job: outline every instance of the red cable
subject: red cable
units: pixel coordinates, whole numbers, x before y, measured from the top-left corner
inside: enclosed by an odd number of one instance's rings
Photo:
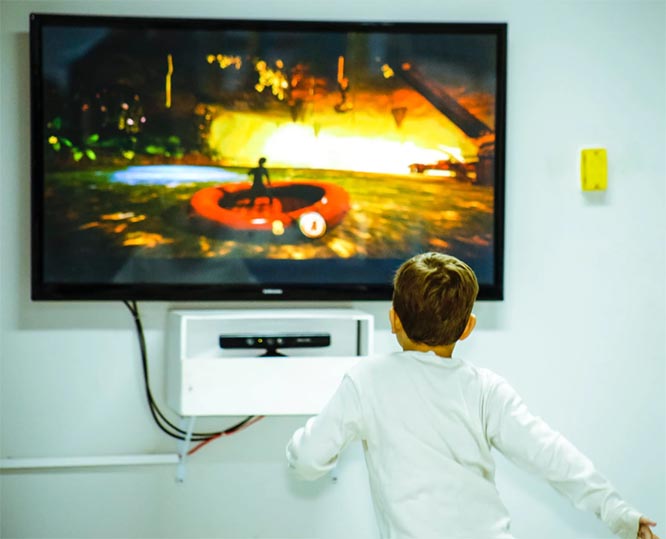
[[[266,416],[255,416],[255,417],[237,428],[224,431],[201,442],[188,451],[187,455],[190,456],[209,443],[215,440],[224,436],[228,436],[234,434],[243,430],[247,428],[265,417]]]

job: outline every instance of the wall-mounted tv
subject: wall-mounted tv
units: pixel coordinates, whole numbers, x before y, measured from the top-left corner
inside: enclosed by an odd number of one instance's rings
[[[333,300],[390,299],[392,275],[401,262],[416,253],[433,250],[450,253],[470,263],[480,280],[480,299],[502,299],[506,64],[506,24],[180,19],[36,14],[30,15],[32,191],[32,298],[36,300]]]

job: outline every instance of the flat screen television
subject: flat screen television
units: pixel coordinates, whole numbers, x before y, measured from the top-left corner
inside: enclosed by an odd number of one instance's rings
[[[31,293],[34,300],[389,300],[393,275],[400,263],[416,253],[435,250],[452,254],[470,263],[480,281],[480,299],[502,299],[505,169],[506,24],[183,19],[35,14],[30,15],[32,196]]]

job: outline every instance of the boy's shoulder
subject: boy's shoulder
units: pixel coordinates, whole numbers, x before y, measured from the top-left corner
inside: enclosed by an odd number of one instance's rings
[[[391,367],[402,352],[393,352],[395,353],[377,354],[361,358],[347,373],[353,377],[362,377],[374,373],[379,370],[383,370],[390,369]]]
[[[476,381],[485,391],[507,381],[500,375],[489,368],[478,366],[471,362],[458,358],[451,359],[439,358],[433,354],[400,351],[391,353],[370,356],[359,361],[348,373],[352,379],[361,380],[367,377],[373,378],[387,375],[391,373],[399,374],[419,364],[429,364],[435,367],[445,367],[445,370],[457,376]]]
[[[508,383],[504,376],[489,368],[478,366],[470,362],[464,362],[468,368],[480,381],[484,386],[485,389],[489,391],[497,386]]]

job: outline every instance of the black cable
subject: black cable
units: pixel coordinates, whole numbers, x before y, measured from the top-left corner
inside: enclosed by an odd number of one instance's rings
[[[155,401],[150,387],[148,366],[147,361],[147,350],[143,328],[138,308],[137,301],[123,300],[123,302],[133,316],[137,332],[141,357],[144,380],[144,385],[145,393],[151,414],[155,422],[162,431],[171,437],[181,440],[185,440],[187,432],[178,427],[168,420],[159,408]],[[256,416],[249,416],[235,425],[221,431],[211,432],[192,432],[190,440],[194,442],[205,441],[220,435],[233,433]]]
[[[125,303],[132,314],[134,318],[140,345],[146,395],[151,413],[156,423],[166,434],[177,439],[184,440],[187,433],[169,421],[159,408],[153,397],[150,387],[147,360],[147,350],[145,342],[145,338],[138,307],[135,301]],[[194,433],[191,434],[191,441],[203,441],[223,434],[227,434],[232,432],[246,423],[252,418],[252,416],[243,420],[237,424],[222,431]],[[160,419],[172,429],[177,433],[170,432],[160,421]]]
[[[151,414],[155,422],[163,432],[172,437],[181,440],[185,439],[186,432],[171,423],[160,410],[155,401],[150,388],[147,361],[147,351],[145,342],[145,338],[138,308],[135,302],[123,301],[133,315],[138,336],[144,379],[144,385],[145,393]],[[192,441],[201,441],[206,439],[197,437],[192,433]],[[165,426],[161,420],[172,429],[176,431],[175,433]]]

